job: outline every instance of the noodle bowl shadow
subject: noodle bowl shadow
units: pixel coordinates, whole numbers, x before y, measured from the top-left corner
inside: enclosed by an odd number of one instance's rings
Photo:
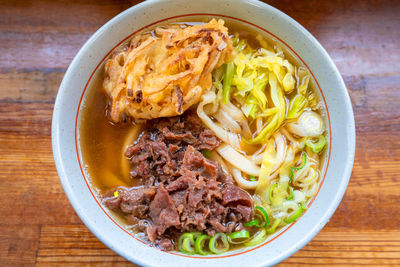
[[[132,262],[147,266],[196,266],[200,265],[217,266],[223,264],[235,266],[263,266],[276,264],[293,254],[313,238],[328,221],[341,201],[350,177],[354,158],[355,144],[355,135],[354,118],[350,100],[344,83],[336,67],[326,52],[314,37],[294,20],[272,7],[257,1],[240,1],[218,0],[187,1],[179,0],[174,2],[164,1],[147,1],[125,11],[110,21],[101,28],[89,39],[76,56],[69,67],[60,86],[53,113],[52,136],[53,152],[58,173],[65,191],[72,205],[86,226],[108,247]],[[309,70],[319,88],[327,114],[328,122],[329,152],[322,171],[322,178],[319,190],[308,209],[300,219],[271,236],[262,244],[255,247],[231,251],[220,256],[191,256],[173,252],[166,253],[148,245],[138,239],[112,218],[109,213],[101,204],[92,187],[82,159],[77,128],[80,110],[87,94],[86,90],[102,72],[104,62],[114,48],[128,39],[136,32],[149,26],[183,17],[197,17],[220,17],[237,21],[258,29],[278,40],[300,60]]]

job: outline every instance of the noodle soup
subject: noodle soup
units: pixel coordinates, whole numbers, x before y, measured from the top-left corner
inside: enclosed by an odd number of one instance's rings
[[[235,22],[202,18],[197,21],[175,21],[138,34],[114,52],[104,67],[104,74],[92,83],[80,120],[80,135],[82,155],[93,186],[110,212],[127,227],[146,241],[165,250],[177,250],[187,254],[220,254],[232,249],[255,246],[283,227],[296,221],[307,208],[307,204],[317,192],[327,146],[325,114],[310,74],[296,59],[276,41],[263,33]]]

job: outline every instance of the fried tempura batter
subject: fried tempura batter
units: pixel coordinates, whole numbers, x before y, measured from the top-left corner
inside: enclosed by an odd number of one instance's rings
[[[231,60],[234,52],[231,41],[228,36],[228,30],[224,25],[224,20],[214,20],[202,25],[189,26],[184,28],[178,25],[172,25],[168,27],[158,27],[153,34],[142,34],[132,39],[128,49],[116,52],[105,64],[105,78],[103,86],[111,101],[111,119],[115,122],[120,121],[124,114],[137,119],[149,119],[179,115],[194,104],[198,103],[204,91],[210,89],[212,81],[211,72],[217,67]]]

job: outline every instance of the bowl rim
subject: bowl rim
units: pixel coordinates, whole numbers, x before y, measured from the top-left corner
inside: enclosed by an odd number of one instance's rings
[[[117,247],[112,247],[109,243],[103,236],[101,232],[91,225],[92,223],[80,207],[81,203],[77,202],[73,195],[73,191],[64,169],[62,154],[59,147],[60,134],[58,130],[61,114],[56,109],[64,92],[61,89],[66,87],[65,84],[72,69],[79,64],[78,59],[82,57],[88,45],[95,41],[96,37],[101,34],[103,30],[115,23],[118,19],[134,9],[142,6],[149,5],[163,1],[155,0],[150,0],[131,7],[118,15],[109,21],[93,34],[88,41],[84,44],[71,63],[61,83],[54,108],[52,127],[52,144],[54,157],[58,173],[65,192],[75,210],[86,226],[105,244],[120,255],[121,255],[129,260],[133,260]],[[265,29],[257,25],[242,19],[221,14],[194,13],[175,16],[156,21],[145,26],[126,37],[106,54],[94,70],[87,82],[81,96],[77,114],[75,120],[75,147],[79,160],[81,171],[86,183],[96,202],[98,201],[86,179],[84,172],[81,165],[82,160],[79,156],[79,152],[76,133],[81,102],[84,97],[86,89],[98,68],[114,49],[137,32],[163,21],[179,17],[199,15],[208,15],[228,18],[238,20],[247,23],[260,29],[275,37],[294,53],[310,71],[323,99],[329,123],[329,154],[323,177],[320,182],[317,193],[313,197],[308,206],[311,206],[323,184],[328,170],[329,164],[332,140],[332,134],[328,109],[323,92],[319,85],[318,81],[305,62],[292,48],[277,36]],[[333,214],[340,202],[345,192],[350,176],[354,159],[355,145],[355,138],[354,117],[349,95],[345,89],[344,100],[348,107],[346,115],[353,121],[352,128],[350,131],[351,135],[349,139],[353,145],[349,147],[350,157],[350,162],[347,162],[344,174],[333,201],[320,219],[321,223],[316,227],[307,232],[301,240],[296,243],[296,247],[293,246],[270,264],[274,264],[290,256],[310,241],[323,227],[328,221]],[[334,63],[325,50],[315,38],[305,29],[298,23],[282,12],[264,3],[253,0],[244,1],[263,5],[274,10],[286,19],[290,21],[318,47],[334,72],[340,78],[338,87],[346,88],[342,78]],[[295,224],[294,222],[288,226],[284,227],[285,230],[275,237],[260,245],[239,253],[231,255],[211,257],[195,257],[193,258],[209,259],[224,258],[246,253],[256,249],[272,241]],[[108,217],[124,231],[133,236],[111,218],[99,203],[98,203]],[[136,258],[134,262],[145,265],[149,263]],[[171,254],[188,257],[189,256],[173,253]],[[135,237],[136,240],[142,241]]]

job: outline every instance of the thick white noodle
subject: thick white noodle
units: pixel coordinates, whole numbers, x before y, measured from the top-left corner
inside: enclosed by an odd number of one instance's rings
[[[214,132],[217,137],[223,141],[228,144],[230,144],[236,148],[236,149],[240,150],[239,141],[239,137],[237,134],[227,131],[213,122],[211,118],[206,114],[204,110],[204,106],[208,104],[215,104],[216,98],[216,94],[212,91],[208,92],[202,96],[202,102],[200,102],[197,108],[197,113],[199,117],[206,126]]]
[[[239,124],[226,112],[221,109],[220,109],[212,116],[227,130],[229,130],[234,133],[239,134],[241,133],[241,128]]]
[[[121,172],[124,176],[124,179],[128,180],[130,179],[129,174],[130,168],[130,164],[129,159],[125,157],[125,152],[128,147],[133,144],[133,142],[137,139],[141,129],[141,125],[135,125],[131,127],[126,135],[125,140],[122,146],[121,151]]]
[[[235,168],[232,168],[232,174],[235,180],[239,186],[243,189],[252,190],[256,188],[258,184],[258,181],[250,181],[243,178],[242,173],[241,171]]]
[[[285,139],[282,134],[278,133],[273,137],[275,137],[276,151],[276,157],[274,166],[272,168],[272,173],[276,171],[282,164],[285,159],[287,148],[286,140]]]
[[[219,154],[227,161],[232,165],[249,175],[258,176],[260,171],[260,168],[244,156],[238,152],[231,146],[226,144],[222,144],[216,149]]]

